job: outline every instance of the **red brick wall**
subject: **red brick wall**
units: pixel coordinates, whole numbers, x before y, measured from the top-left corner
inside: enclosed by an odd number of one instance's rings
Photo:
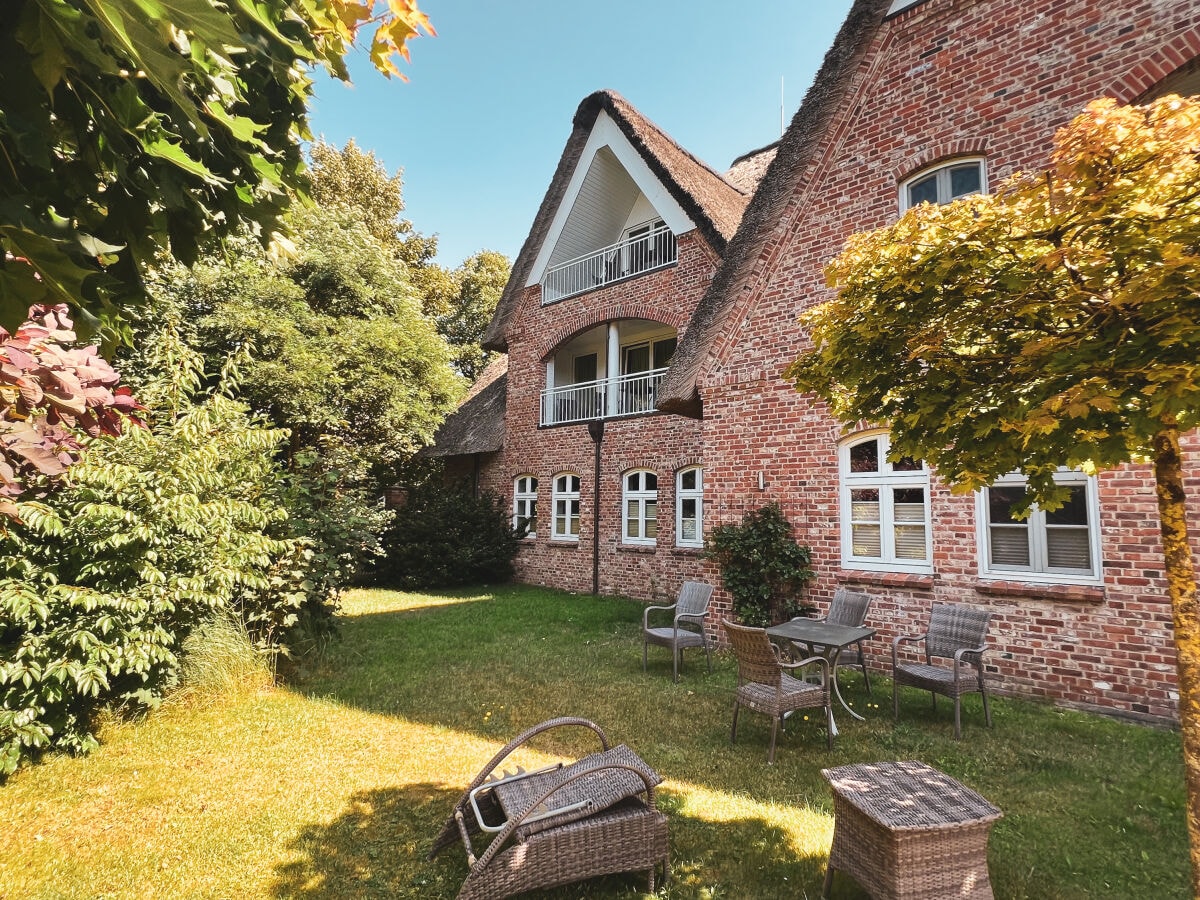
[[[1099,94],[1129,100],[1200,52],[1200,6],[1183,0],[1130,2],[1078,0],[1023,4],[993,0],[929,0],[885,23],[859,71],[853,94],[842,106],[769,242],[700,390],[704,404],[703,437],[710,528],[770,499],[780,499],[802,542],[812,545],[820,576],[812,596],[825,600],[841,582],[867,588],[878,596],[869,619],[881,632],[869,649],[878,668],[887,665],[892,635],[921,630],[934,599],[970,602],[993,610],[990,665],[998,691],[1142,716],[1168,717],[1176,715],[1174,658],[1152,480],[1146,467],[1128,467],[1100,479],[1104,587],[1041,587],[980,579],[973,497],[954,496],[935,482],[932,497],[935,575],[920,576],[842,571],[840,564],[836,447],[840,434],[821,406],[793,392],[778,375],[804,344],[796,314],[829,296],[821,271],[849,234],[894,220],[899,182],[927,165],[965,152],[986,155],[989,182],[1044,164],[1054,131]],[[1193,522],[1200,521],[1200,439],[1187,441]],[[767,482],[764,492],[756,484],[761,470]]]
[[[712,279],[719,259],[695,231],[678,238],[679,264],[541,307],[539,287],[526,288],[508,330],[509,362],[505,449],[483,467],[482,486],[511,501],[514,477],[531,473],[539,478],[537,536],[524,544],[517,558],[517,580],[585,593],[592,590],[595,508],[594,446],[585,423],[538,428],[540,393],[545,386],[545,359],[562,343],[587,328],[615,319],[647,319],[674,326],[682,337],[695,306]],[[674,597],[684,579],[713,579],[698,550],[675,547],[675,471],[703,462],[700,422],[655,413],[645,416],[607,420],[601,453],[599,586],[601,593],[624,595],[647,600]],[[621,544],[622,473],[635,468],[648,468],[658,474],[658,539],[655,548]],[[581,484],[579,542],[550,541],[552,476],[565,470],[579,475]]]

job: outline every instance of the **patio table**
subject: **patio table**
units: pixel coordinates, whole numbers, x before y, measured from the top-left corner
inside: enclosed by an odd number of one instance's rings
[[[779,642],[791,642],[824,646],[832,673],[832,690],[840,704],[854,718],[861,721],[865,718],[850,708],[841,694],[837,678],[838,659],[845,648],[876,634],[876,629],[831,624],[818,620],[797,618],[766,629],[767,635],[773,640]],[[833,731],[836,735],[836,724]]]
[[[834,794],[835,826],[822,897],[828,897],[835,868],[852,876],[876,900],[993,900],[987,861],[987,847],[991,826],[1003,813],[983,797],[941,771],[917,761],[854,764],[821,770]]]

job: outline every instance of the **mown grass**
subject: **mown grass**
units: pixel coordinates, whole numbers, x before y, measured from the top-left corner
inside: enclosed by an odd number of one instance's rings
[[[855,761],[920,758],[981,791],[1005,811],[992,833],[989,860],[996,898],[1189,897],[1182,771],[1178,735],[1028,702],[997,700],[994,729],[986,730],[978,701],[966,703],[963,742],[953,742],[949,705],[931,712],[927,695],[904,693],[901,724],[892,724],[889,684],[880,677],[870,698],[857,675],[843,671],[844,692],[868,721],[838,718],[842,733],[830,752],[817,719],[789,724],[772,768],[765,761],[769,725],[763,717],[745,714],[736,747],[728,743],[733,661],[720,657],[711,677],[690,654],[681,683],[672,685],[667,652],[652,648],[650,673],[641,673],[640,605],[524,587],[428,596],[381,591],[359,591],[348,597],[342,640],[319,667],[285,689],[271,689],[250,675],[217,694],[196,692],[139,723],[107,726],[101,749],[85,759],[57,758],[15,776],[0,792],[0,898],[238,897],[243,898],[454,897],[467,868],[457,846],[430,863],[424,854],[462,788],[499,747],[523,728],[558,714],[583,715],[599,723],[615,741],[628,743],[666,778],[660,802],[671,813],[672,881],[659,896],[675,898],[818,898],[833,824],[831,797],[819,769]],[[643,875],[602,879],[537,895],[546,898],[643,896]],[[594,750],[582,729],[563,729],[536,743],[525,762]],[[836,880],[834,898],[866,897],[848,878]]]

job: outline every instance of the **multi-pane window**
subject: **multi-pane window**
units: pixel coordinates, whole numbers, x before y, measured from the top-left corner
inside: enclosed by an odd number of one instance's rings
[[[1064,470],[1055,475],[1056,482],[1068,489],[1067,501],[1055,511],[1044,510],[1034,504],[1026,518],[1018,518],[1015,511],[1026,496],[1027,485],[1024,478],[1016,475],[1006,477],[980,492],[979,504],[982,527],[982,569],[984,574],[1031,578],[1035,580],[1096,580],[1099,575],[1097,560],[1099,549],[1098,511],[1095,481],[1082,473]]]
[[[580,477],[570,473],[562,473],[554,477],[552,485],[552,519],[551,538],[555,540],[577,541],[579,536],[580,522]]]
[[[884,433],[849,441],[840,448],[842,553],[844,566],[867,569],[929,572],[932,568],[929,493],[929,474],[922,461],[905,457],[894,462],[888,462],[889,436]]]
[[[902,212],[921,203],[944,204],[968,195],[980,193],[986,191],[984,162],[981,158],[957,161],[924,171],[904,182],[901,188],[900,203]]]
[[[703,481],[702,470],[699,466],[678,471],[676,482],[676,544],[682,547],[703,547]]]
[[[627,543],[646,544],[655,544],[657,535],[657,475],[653,472],[645,470],[636,470],[625,475],[623,482],[623,541]]]
[[[517,532],[528,538],[536,537],[536,515],[538,479],[531,475],[521,475],[514,480],[514,495],[512,528]]]

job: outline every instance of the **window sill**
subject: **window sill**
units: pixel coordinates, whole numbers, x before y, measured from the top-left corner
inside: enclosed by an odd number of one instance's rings
[[[704,546],[681,546],[677,545],[669,549],[673,554],[684,556],[702,557],[704,553]]]
[[[1105,601],[1105,588],[1099,585],[1054,584],[1020,581],[980,580],[975,587],[976,592],[989,595],[1019,597],[1079,602],[1099,603]]]
[[[622,543],[617,545],[617,552],[648,555],[652,555],[656,553],[658,549],[656,545],[638,544],[626,544]]]
[[[580,545],[579,540],[570,540],[550,538],[544,542],[546,546],[553,548],[568,549],[578,549]]]
[[[935,575],[931,574],[906,573],[902,572],[879,572],[873,571],[840,569],[835,574],[835,578],[838,583],[861,583],[895,587],[904,587],[925,590],[932,589],[935,582]]]

